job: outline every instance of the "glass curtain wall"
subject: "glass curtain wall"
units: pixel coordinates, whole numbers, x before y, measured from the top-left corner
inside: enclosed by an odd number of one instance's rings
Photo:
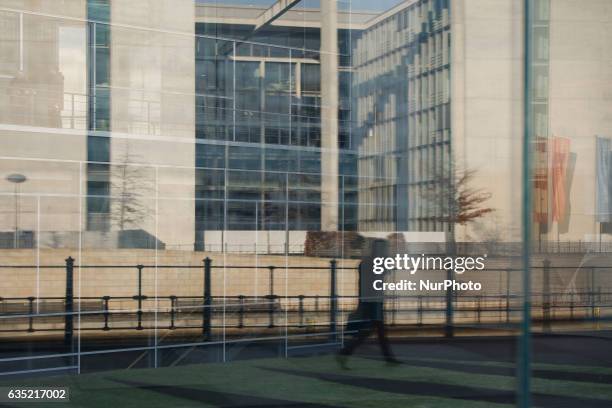
[[[528,80],[526,107],[529,117],[526,129],[530,142],[532,178],[522,186],[530,193],[531,216],[523,222],[531,233],[530,282],[532,353],[526,356],[532,363],[531,404],[537,405],[544,385],[537,380],[539,370],[545,367],[558,372],[567,372],[568,379],[579,382],[584,378],[575,371],[579,365],[593,365],[586,372],[609,368],[610,358],[606,345],[609,341],[610,243],[608,191],[610,184],[608,165],[611,122],[610,118],[612,79],[610,67],[611,16],[612,10],[607,2],[584,1],[579,9],[576,4],[549,0],[530,1],[531,12],[527,31],[530,54],[527,66]],[[555,392],[570,399],[585,397],[573,403],[594,406],[601,402],[602,394],[580,394],[570,386],[566,388],[556,385]],[[560,351],[572,347],[571,353]]]
[[[352,274],[357,260],[342,261],[344,224],[356,229],[357,208],[343,210],[344,195],[356,205],[356,157],[350,142],[350,50],[351,20],[348,4],[325,4],[338,27],[328,30],[325,48],[321,44],[320,7],[302,5],[274,27],[265,19],[256,31],[249,16],[244,27],[210,17],[223,8],[239,15],[241,6],[180,2],[165,20],[158,19],[172,8],[170,3],[134,7],[124,0],[82,1],[59,16],[50,1],[39,5],[25,1],[3,10],[7,96],[3,106],[3,207],[5,211],[3,241],[9,275],[15,270],[27,271],[6,284],[6,298],[15,312],[4,315],[8,342],[18,340],[27,343],[2,357],[6,372],[72,371],[80,373],[110,368],[158,367],[182,363],[184,351],[194,350],[198,361],[226,361],[240,357],[242,349],[261,349],[262,355],[289,356],[292,336],[327,344],[331,335],[342,330],[341,311],[332,308],[335,298],[343,284],[343,276]],[[321,60],[329,64],[326,80],[321,78]],[[50,342],[29,343],[49,332]],[[331,95],[322,96],[323,87],[338,87]],[[269,3],[259,5],[260,14],[265,16]],[[322,139],[325,130],[334,144]],[[39,43],[45,29],[47,44]],[[306,25],[303,14],[315,22]]]
[[[363,1],[79,0],[68,2],[14,0],[0,3],[0,375],[5,378],[82,374],[104,371],[130,389],[146,389],[114,370],[157,368],[134,376],[164,387],[195,387],[193,378],[202,379],[195,395],[212,403],[249,397],[250,405],[285,406],[295,403],[353,406],[404,406],[415,401],[435,405],[605,406],[611,394],[606,382],[611,361],[606,348],[609,334],[610,170],[611,8],[606,1],[506,0],[421,0]],[[388,282],[415,281],[417,288],[372,295],[364,288],[376,257],[404,255],[436,259],[481,258],[483,270],[434,264],[414,271],[392,266],[382,279]],[[399,363],[387,367],[370,344],[357,347],[364,331],[388,340]],[[262,385],[269,377],[275,385],[299,381],[301,392]],[[237,391],[224,389],[219,379],[234,377]],[[447,280],[462,287],[429,287]],[[333,357],[342,349],[347,359]]]

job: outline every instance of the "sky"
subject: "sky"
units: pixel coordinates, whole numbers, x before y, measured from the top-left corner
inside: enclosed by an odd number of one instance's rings
[[[405,0],[339,0],[340,5],[346,5],[346,7],[351,6],[352,10],[357,10],[378,11],[382,12],[387,10]],[[249,5],[264,6],[268,6],[274,3],[276,0],[197,0],[198,3],[215,4],[223,5],[222,4],[247,6]],[[302,6],[307,7],[318,7],[319,3],[319,0],[302,0]]]

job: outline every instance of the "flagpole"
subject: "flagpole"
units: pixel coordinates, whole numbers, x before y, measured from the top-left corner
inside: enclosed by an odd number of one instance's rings
[[[598,222],[599,226],[599,253],[603,252],[602,251],[602,222]]]

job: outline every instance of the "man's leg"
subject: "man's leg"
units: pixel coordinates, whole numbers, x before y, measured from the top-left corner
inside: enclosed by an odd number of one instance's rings
[[[348,368],[347,364],[348,356],[352,355],[354,351],[360,344],[364,342],[371,332],[371,328],[359,330],[358,332],[352,339],[345,343],[345,345],[336,356],[336,359],[341,368],[346,370]]]
[[[373,322],[377,330],[378,338],[382,353],[387,361],[396,361],[391,349],[386,333],[386,329],[383,321],[378,320]]]
[[[364,342],[371,333],[371,329],[362,329],[358,331],[357,335],[354,336],[350,341],[346,342],[344,348],[340,352],[340,354],[347,355],[352,355],[355,349]]]

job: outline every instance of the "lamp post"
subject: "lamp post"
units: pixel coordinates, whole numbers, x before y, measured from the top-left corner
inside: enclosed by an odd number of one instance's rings
[[[18,237],[19,233],[19,203],[19,186],[27,180],[26,176],[22,174],[15,173],[7,176],[6,180],[14,184],[14,191],[15,213],[15,219],[14,248],[16,249],[19,245]]]

